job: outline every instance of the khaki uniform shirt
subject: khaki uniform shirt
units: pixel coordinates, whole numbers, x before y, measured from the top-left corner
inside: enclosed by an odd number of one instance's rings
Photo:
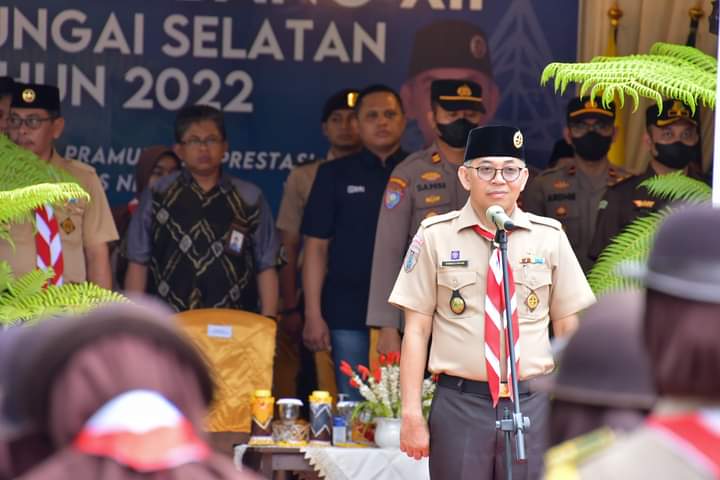
[[[433,316],[429,370],[434,373],[443,373],[473,380],[487,381],[483,352],[484,338],[484,302],[486,290],[486,276],[492,244],[470,228],[481,223],[469,201],[462,209],[425,220],[414,238],[389,300],[393,305]],[[526,379],[549,372],[555,367],[549,341],[548,325],[551,319],[559,319],[576,313],[594,303],[595,299],[558,221],[526,213],[515,207],[512,218],[520,228],[510,234],[508,244],[509,261],[512,268],[519,316],[519,379]],[[458,291],[467,306],[461,314],[455,314],[449,306],[454,289]],[[501,348],[502,378],[506,378],[506,352]]]
[[[703,460],[693,456],[693,449],[682,440],[652,427],[643,426],[625,437],[619,439],[608,449],[590,458],[578,467],[578,475],[571,477],[586,480],[639,479],[656,479],[709,480],[718,478]],[[673,415],[687,413],[688,402],[661,400],[654,410],[654,415]],[[720,415],[718,404],[708,405],[715,416]],[[706,448],[714,447],[716,451],[720,450],[720,443],[716,445],[705,445]]]
[[[460,209],[467,201],[468,193],[461,185],[457,175],[458,166],[444,160],[435,144],[408,157],[393,170],[385,194],[379,217],[375,239],[367,320],[367,326],[401,328],[401,311],[388,304],[387,300],[402,265],[402,260],[412,236],[417,230],[423,219],[450,211]]]
[[[276,221],[276,226],[279,230],[299,234],[304,212],[319,166],[324,163],[335,159],[332,155],[328,154],[326,159],[319,160],[309,164],[296,166],[290,173],[287,178]]]
[[[545,170],[529,184],[523,195],[523,210],[556,219],[561,222],[576,255],[584,271],[589,271],[593,263],[587,254],[594,235],[598,211],[598,206],[607,188],[628,175],[625,171],[621,170],[614,166],[608,166],[604,173],[596,177],[587,176],[577,165],[577,160],[573,157],[561,159],[555,167]]]
[[[79,283],[87,280],[84,247],[117,240],[118,235],[104,190],[94,168],[78,161],[65,159],[54,151],[49,163],[70,173],[86,191],[90,197],[90,201],[80,200],[55,207],[55,214],[59,225],[64,265],[64,282],[69,283]],[[36,269],[35,220],[11,225],[10,232],[15,248],[6,241],[0,240],[0,259],[8,261],[16,277]]]

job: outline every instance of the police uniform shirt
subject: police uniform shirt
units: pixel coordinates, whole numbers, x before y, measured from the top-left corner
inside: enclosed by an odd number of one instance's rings
[[[301,231],[303,235],[330,240],[327,271],[322,293],[322,313],[331,329],[365,329],[365,325],[375,233],[384,192],[391,172],[407,156],[402,148],[386,159],[384,166],[377,156],[365,149],[358,153],[321,165],[318,171],[303,218]]]
[[[188,171],[184,169],[164,177],[143,193],[138,209],[132,218],[128,232],[127,260],[149,266],[148,292],[156,294],[178,311],[200,308],[232,308],[256,311],[258,306],[257,274],[277,265],[279,244],[270,208],[260,189],[252,183],[234,177],[223,171],[217,185],[209,191],[203,191]]]
[[[285,184],[276,222],[277,229],[284,231],[299,234],[303,215],[319,166],[324,163],[334,159],[329,153],[326,159],[316,161],[312,163],[296,166],[289,174]]]
[[[401,312],[386,302],[402,264],[403,257],[412,237],[423,219],[450,211],[460,209],[467,201],[468,193],[460,184],[457,174],[457,166],[443,158],[437,146],[433,144],[430,148],[414,153],[396,167],[393,171],[386,187],[377,227],[371,277],[367,321],[367,326],[401,328]]]
[[[469,201],[461,210],[424,220],[411,245],[389,300],[394,305],[433,317],[429,368],[432,373],[443,373],[473,380],[487,381],[482,351],[484,340],[484,302],[486,290],[486,276],[491,248],[490,242],[477,234],[472,227],[481,223]],[[515,207],[512,217],[518,229],[509,234],[508,254],[514,278],[519,321],[520,380],[548,373],[554,368],[548,333],[550,319],[559,319],[576,313],[594,303],[595,299],[559,222],[527,213]],[[454,290],[463,298],[466,307],[459,313],[454,313],[450,305]],[[501,361],[504,379],[506,362]]]
[[[589,249],[589,258],[594,261],[615,236],[636,219],[661,210],[668,204],[668,200],[651,194],[648,189],[639,184],[657,175],[650,166],[643,174],[630,176],[609,187],[598,206],[598,215],[594,237]],[[690,176],[699,181],[704,181],[700,178]]]
[[[64,170],[74,177],[90,196],[90,201],[78,199],[54,207],[60,233],[64,265],[63,277],[66,283],[80,283],[87,280],[87,274],[84,247],[115,241],[119,238],[104,190],[94,168],[78,161],[65,159],[54,150],[49,163]],[[0,240],[0,259],[8,261],[16,277],[32,271],[36,268],[35,219],[11,225],[10,234],[15,247],[5,240]]]
[[[558,166],[544,171],[529,184],[523,195],[523,207],[526,211],[553,218],[561,222],[576,255],[584,271],[588,271],[592,266],[588,253],[594,235],[599,204],[608,186],[627,176],[627,173],[613,166],[608,166],[605,174],[595,177],[590,176],[577,166],[577,160],[573,157],[560,160]]]

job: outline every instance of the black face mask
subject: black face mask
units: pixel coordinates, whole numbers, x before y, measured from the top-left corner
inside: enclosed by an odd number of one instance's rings
[[[584,136],[577,138],[572,138],[572,143],[576,153],[580,157],[589,161],[598,161],[604,158],[607,154],[610,148],[612,140],[612,136],[603,136],[595,132],[587,132]]]
[[[470,130],[477,127],[478,125],[469,121],[464,118],[459,119],[447,124],[436,124],[440,133],[440,138],[450,146],[454,148],[461,148],[465,147]]]
[[[663,144],[655,143],[654,146],[657,151],[656,160],[666,166],[672,169],[684,169],[689,163],[700,160],[700,143],[690,146],[678,141],[670,144]]]

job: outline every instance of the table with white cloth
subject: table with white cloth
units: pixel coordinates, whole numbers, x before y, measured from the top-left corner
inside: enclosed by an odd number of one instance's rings
[[[306,479],[345,480],[420,480],[429,479],[427,457],[419,461],[410,458],[398,449],[363,448],[327,447],[290,447],[264,446],[250,447],[246,445],[237,445],[235,449],[235,464],[239,467],[250,468],[271,479],[280,478],[279,472],[293,472]]]

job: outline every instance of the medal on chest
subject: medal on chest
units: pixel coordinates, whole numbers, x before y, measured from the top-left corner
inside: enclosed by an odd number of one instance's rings
[[[457,315],[461,314],[466,310],[466,304],[464,298],[461,296],[459,291],[457,289],[453,290],[449,303],[450,310]]]

